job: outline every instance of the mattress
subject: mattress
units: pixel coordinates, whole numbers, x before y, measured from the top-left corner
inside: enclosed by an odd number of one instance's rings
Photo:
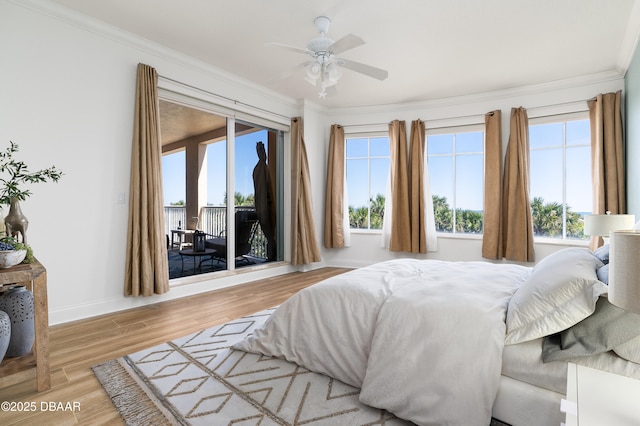
[[[546,363],[542,363],[542,344],[543,338],[512,345],[506,345],[503,352],[502,369],[502,375],[517,380],[563,394],[566,394],[567,370],[568,361],[558,361]],[[634,378],[640,379],[640,365],[626,360],[609,351],[598,355],[571,359],[570,362],[589,367]]]
[[[560,410],[561,399],[565,396],[559,393],[504,376],[501,376],[498,392],[492,410],[492,416],[497,419],[512,426],[531,426],[552,425],[559,426],[564,420],[565,415]]]
[[[506,345],[503,352],[502,373],[499,389],[493,408],[493,416],[497,419],[515,426],[560,425],[565,416],[560,410],[560,400],[565,397],[567,382],[567,364],[570,362],[613,373],[640,379],[640,365],[623,359],[611,351],[593,356],[573,359],[569,361],[542,362],[542,338],[514,345]]]

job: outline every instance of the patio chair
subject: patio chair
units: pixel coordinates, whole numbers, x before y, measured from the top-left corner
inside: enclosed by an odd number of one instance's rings
[[[251,250],[252,243],[255,233],[258,221],[257,212],[250,210],[243,210],[235,212],[235,258],[246,261],[248,263],[253,263],[247,256]],[[216,250],[214,257],[219,260],[226,261],[227,257],[227,239],[223,232],[220,236],[206,239],[205,244],[206,248],[210,248]]]

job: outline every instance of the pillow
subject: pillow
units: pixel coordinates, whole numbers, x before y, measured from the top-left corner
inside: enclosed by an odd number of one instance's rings
[[[627,360],[635,363],[640,364],[640,336],[638,336],[614,348],[614,352],[619,356]]]
[[[602,261],[605,265],[609,263],[609,254],[610,248],[609,244],[606,244],[594,250],[593,255],[595,256]]]
[[[514,344],[553,334],[568,328],[582,320],[594,312],[596,303],[600,295],[607,293],[607,286],[598,280],[596,270],[604,264],[587,249],[577,248],[567,248],[551,254],[536,264],[530,276],[524,284],[516,290],[508,305],[506,323],[507,327],[506,344]]]
[[[545,337],[542,352],[543,362],[566,360],[573,358],[593,355],[609,351],[630,340],[640,336],[640,315],[628,312],[611,304],[606,297],[600,297],[593,314],[570,328],[554,335]]]
[[[608,285],[609,275],[609,264],[607,264],[597,269],[597,276],[600,281]]]

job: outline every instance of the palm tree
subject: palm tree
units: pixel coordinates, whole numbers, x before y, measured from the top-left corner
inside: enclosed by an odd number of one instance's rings
[[[478,234],[482,233],[483,225],[483,214],[472,210],[468,210],[456,209],[456,232],[465,233],[471,233]]]
[[[581,215],[578,213],[571,211],[569,206],[567,206],[566,217],[567,238],[585,239],[584,230],[584,221]]]
[[[367,207],[362,207],[354,208],[353,206],[349,206],[349,220],[351,228],[364,229],[368,229],[368,211]]]
[[[254,204],[254,194],[250,194],[247,196],[245,196],[239,192],[235,192],[234,196],[234,200],[235,206],[253,206]],[[228,204],[227,203],[227,195],[225,191],[224,200],[224,205]]]
[[[385,196],[381,194],[377,194],[375,198],[370,198],[370,229],[382,229],[383,222],[384,216],[385,200]]]
[[[562,237],[563,221],[563,208],[562,204],[556,202],[544,203],[544,199],[540,197],[535,197],[531,203],[532,218],[534,235],[556,237]]]
[[[439,232],[453,232],[453,215],[452,210],[448,205],[446,197],[436,195],[432,195],[436,229]]]

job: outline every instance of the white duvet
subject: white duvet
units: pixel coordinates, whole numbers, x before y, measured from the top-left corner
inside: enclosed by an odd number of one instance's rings
[[[509,299],[530,274],[531,268],[515,265],[498,265],[485,262],[448,262],[432,260],[401,259],[381,263],[333,277],[300,292],[283,304],[262,327],[232,348],[286,359],[313,371],[325,374],[361,389],[360,400],[365,404],[390,411],[399,417],[423,425],[486,425],[490,424],[492,404],[497,393],[505,335],[505,317]]]

